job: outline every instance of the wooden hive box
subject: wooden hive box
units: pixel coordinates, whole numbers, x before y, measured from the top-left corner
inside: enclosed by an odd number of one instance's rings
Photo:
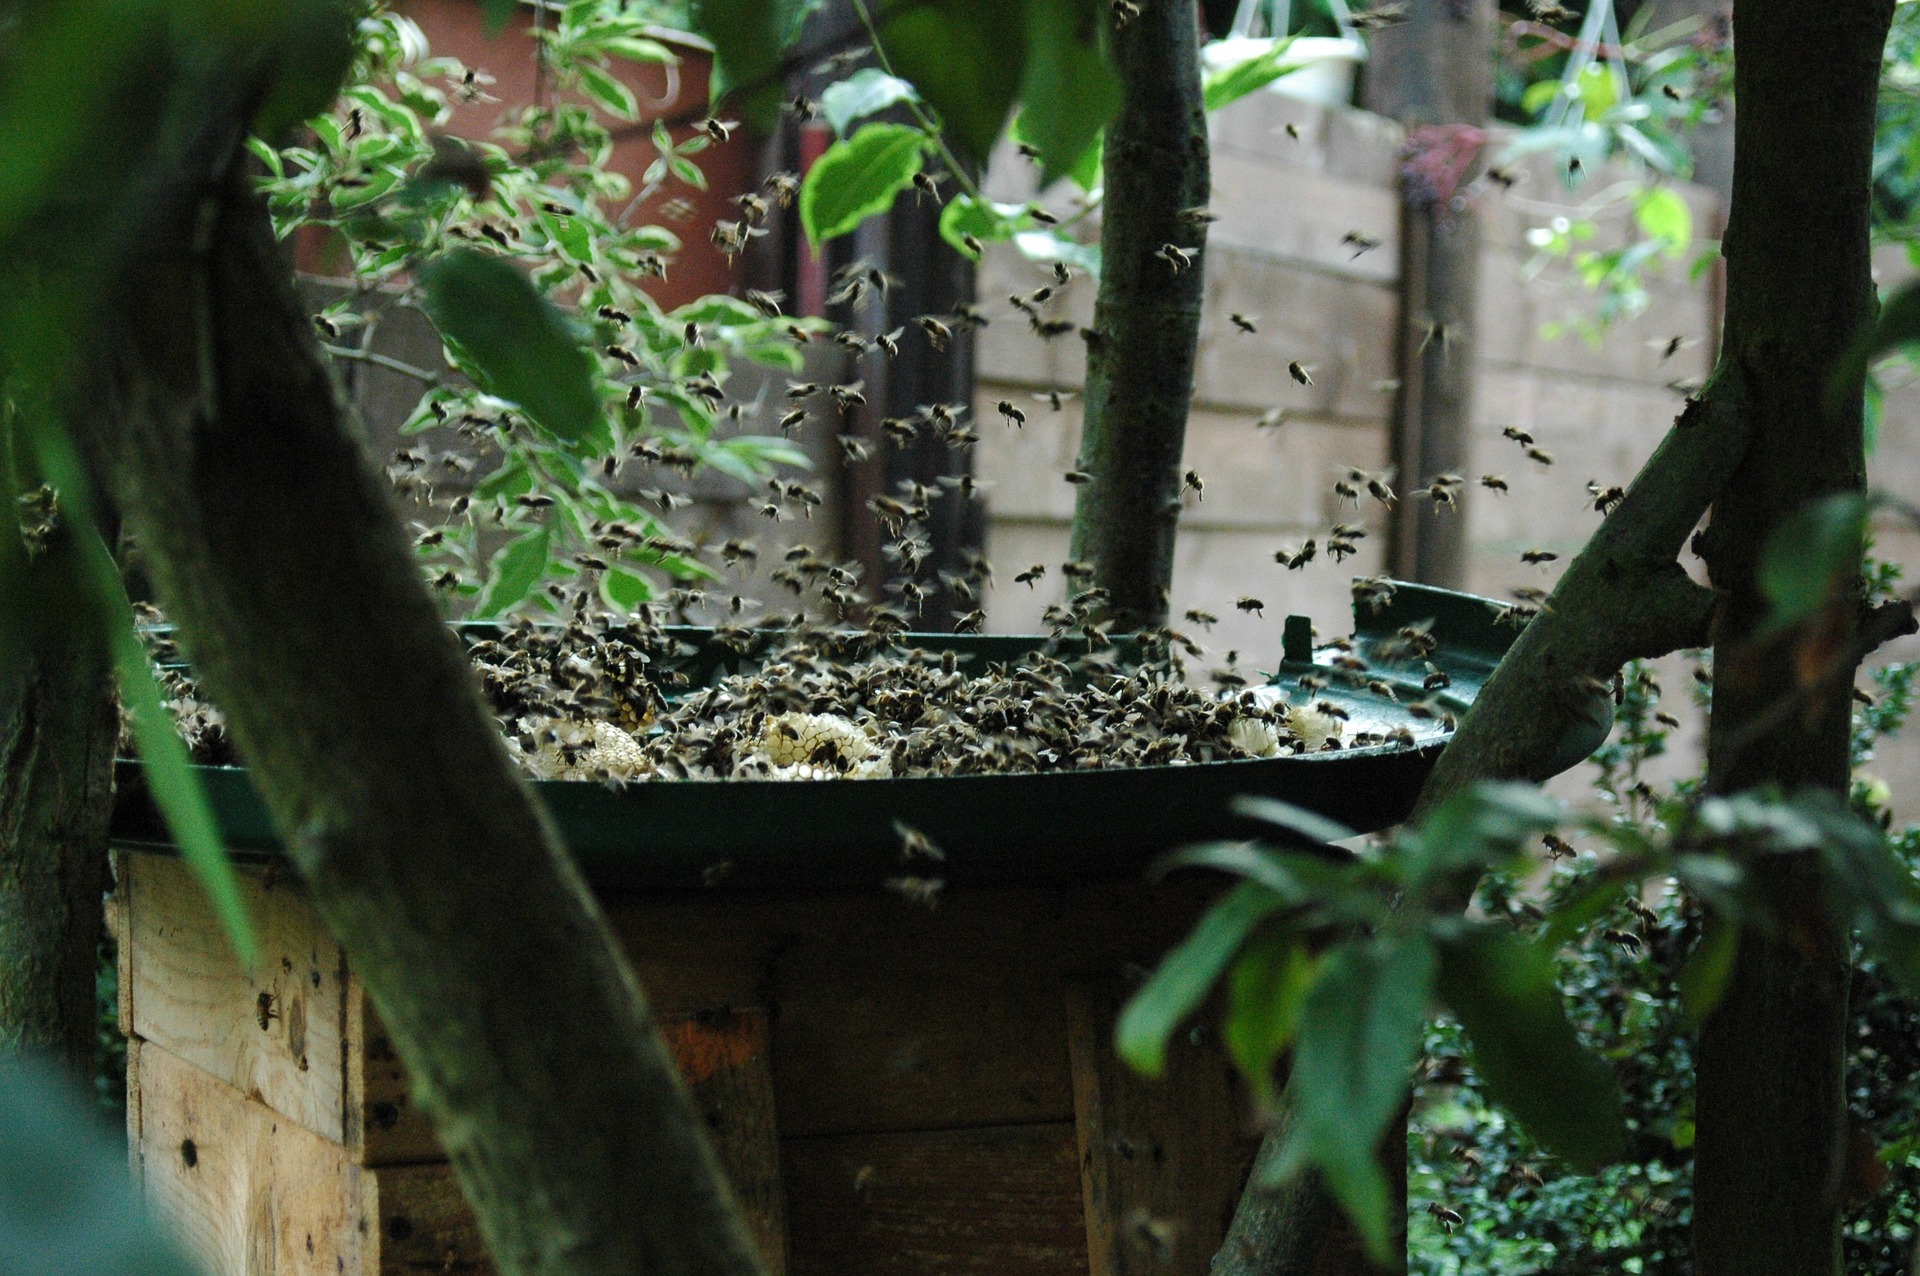
[[[1112,1024],[1123,995],[1189,928],[1217,886],[1175,883],[951,889],[933,911],[878,892],[651,893],[602,899],[649,992],[773,1273],[890,1276],[940,1272],[1008,1276],[1204,1276],[1256,1147],[1228,1064],[1205,1030],[1181,1035],[1165,1082],[1133,1076],[1111,1052]],[[252,976],[234,962],[202,893],[176,857],[125,848],[116,853],[122,1025],[128,1036],[129,1125],[134,1166],[148,1196],[214,1276],[361,1276],[492,1271],[445,1156],[409,1095],[405,1073],[339,949],[288,874],[253,866],[243,877],[266,957]]]

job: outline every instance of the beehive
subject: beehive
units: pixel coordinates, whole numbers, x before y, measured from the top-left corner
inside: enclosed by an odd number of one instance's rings
[[[1216,884],[1174,883],[952,888],[933,910],[878,892],[659,892],[602,899],[655,1005],[773,1273],[891,1276],[934,1272],[1032,1276],[1202,1273],[1221,1238],[1255,1145],[1227,1063],[1203,1030],[1180,1038],[1165,1082],[1137,1078],[1112,1055],[1112,1022],[1126,991],[1192,924]],[[404,1071],[341,953],[289,874],[255,866],[244,877],[266,958],[251,976],[233,960],[201,892],[174,856],[124,848],[116,853],[123,1025],[129,1044],[129,1122],[135,1167],[144,1189],[214,1276],[336,1276],[492,1270],[449,1166],[409,1092]]]

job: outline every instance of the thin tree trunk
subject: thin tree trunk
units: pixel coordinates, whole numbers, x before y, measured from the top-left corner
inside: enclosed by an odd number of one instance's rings
[[[1753,724],[1796,686],[1802,641],[1765,641],[1757,635],[1769,612],[1755,573],[1767,536],[1782,518],[1811,499],[1865,488],[1861,397],[1855,385],[1837,408],[1828,391],[1843,354],[1873,315],[1868,195],[1881,56],[1893,5],[1886,0],[1742,0],[1736,5],[1738,126],[1733,197],[1725,239],[1727,302],[1720,367],[1705,394],[1730,402],[1752,424],[1749,450],[1715,507],[1703,547],[1721,602],[1713,628],[1716,676],[1708,745],[1708,787],[1715,792],[1813,786],[1844,793],[1848,784],[1849,676],[1822,683],[1801,712],[1758,731]],[[1817,866],[1795,860],[1765,866],[1762,882],[1789,916],[1773,937],[1747,928],[1725,998],[1703,1026],[1699,1045],[1694,1197],[1695,1270],[1702,1276],[1839,1276],[1840,1168],[1845,1146],[1844,1068],[1848,940],[1821,906]],[[1858,619],[1851,601],[1827,619],[1838,650],[1851,649]]]
[[[1181,463],[1194,371],[1204,283],[1205,210],[1210,196],[1209,148],[1197,46],[1198,20],[1195,0],[1152,0],[1113,33],[1112,45],[1123,88],[1122,105],[1105,132],[1101,278],[1087,350],[1084,425],[1078,467],[1092,477],[1078,488],[1072,535],[1072,556],[1094,566],[1093,584],[1108,591],[1104,606],[1122,627],[1156,626],[1166,620],[1183,480]]]
[[[393,1036],[502,1272],[567,1276],[756,1274],[761,1268],[708,1142],[630,969],[546,817],[506,754],[465,659],[419,575],[389,491],[351,436],[265,209],[240,174],[245,68],[227,68],[220,84],[161,83],[151,102],[173,132],[146,151],[150,186],[129,196],[142,214],[101,310],[117,330],[92,348],[98,365],[86,382],[89,457],[119,499],[202,683],[222,707],[318,910],[339,938]]]
[[[0,692],[0,1052],[38,1052],[61,1061],[74,1078],[91,1088],[97,1057],[99,1022],[95,984],[102,927],[102,898],[118,719],[105,652],[74,634],[41,634],[6,673]],[[27,570],[38,573],[72,570],[63,547],[52,548]]]
[[[1366,84],[1367,106],[1409,127],[1402,159],[1400,234],[1400,323],[1396,354],[1396,390],[1391,449],[1401,486],[1409,491],[1437,475],[1466,469],[1477,356],[1475,320],[1481,250],[1480,214],[1464,188],[1479,164],[1492,97],[1492,0],[1413,0],[1405,22],[1376,33],[1370,42]],[[1458,588],[1467,576],[1464,512],[1427,501],[1406,499],[1394,509],[1389,528],[1389,561],[1400,578]]]

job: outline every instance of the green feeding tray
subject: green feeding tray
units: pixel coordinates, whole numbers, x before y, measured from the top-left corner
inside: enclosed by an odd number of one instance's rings
[[[1462,716],[1518,632],[1495,623],[1502,604],[1463,593],[1400,583],[1379,606],[1357,600],[1354,654],[1362,658],[1410,624],[1428,629],[1436,643],[1428,658],[1449,684],[1432,693],[1422,686],[1429,672],[1419,661],[1373,664],[1362,681],[1391,685],[1392,699],[1333,667],[1343,652],[1313,649],[1305,617],[1288,617],[1284,660],[1267,685],[1291,692],[1295,703],[1330,701],[1349,712],[1349,728],[1385,733],[1404,725],[1415,739],[1271,758],[1062,772],[821,781],[655,780],[614,788],[586,780],[533,782],[587,878],[607,890],[870,888],[903,872],[896,821],[921,830],[946,852],[946,862],[924,868],[952,885],[1036,884],[1137,878],[1152,859],[1184,843],[1273,832],[1232,813],[1232,799],[1251,794],[1292,803],[1365,833],[1405,819],[1446,738],[1436,719],[1409,710],[1417,701]],[[224,838],[239,855],[276,857],[281,842],[266,808],[243,768],[199,767]],[[165,847],[172,840],[145,787],[139,762],[122,761],[113,832],[120,844]],[[1017,662],[1050,643],[1042,636],[907,635],[901,645],[958,652],[963,668]],[[677,630],[696,649],[686,667],[696,688],[738,665],[743,658],[719,645],[710,629]],[[1602,713],[1561,751],[1569,766],[1604,741],[1610,715]],[[1325,689],[1297,690],[1306,673],[1326,678]]]

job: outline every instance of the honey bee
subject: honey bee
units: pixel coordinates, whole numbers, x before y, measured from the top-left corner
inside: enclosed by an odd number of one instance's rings
[[[1534,436],[1527,431],[1518,427],[1510,426],[1503,428],[1502,433],[1503,437],[1515,442],[1524,448],[1532,446],[1535,441]]]
[[[1079,469],[1073,469],[1064,473],[1063,478],[1070,484],[1077,486],[1086,484],[1092,481],[1093,477],[1090,473]]]
[[[1195,470],[1187,470],[1183,477],[1183,490],[1191,489],[1195,494],[1197,500],[1204,500],[1204,485],[1201,477]]]
[[[1294,381],[1300,385],[1309,387],[1314,384],[1310,368],[1296,360],[1288,362],[1288,373]]]
[[[1235,603],[1235,608],[1243,612],[1263,616],[1264,602],[1257,598],[1250,596],[1240,596]]]
[[[914,876],[902,876],[887,879],[884,884],[887,889],[899,895],[909,903],[925,907],[930,910],[937,908],[939,896],[945,885],[944,879]]]
[[[1505,477],[1499,474],[1489,473],[1481,475],[1480,482],[1481,486],[1491,491],[1504,494],[1510,491],[1509,485]]]
[[[1355,249],[1351,260],[1356,260],[1367,252],[1379,247],[1382,241],[1356,229],[1347,231],[1342,237],[1341,245]]]
[[[1006,420],[1009,426],[1022,427],[1026,424],[1027,418],[1024,411],[1007,400],[1003,399],[997,402],[997,410]]]
[[[1178,275],[1191,268],[1193,261],[1189,251],[1170,242],[1162,244],[1153,255],[1167,262],[1173,274]],[[1117,3],[1125,0],[1116,0]]]
[[[933,317],[924,315],[915,318],[913,322],[920,327],[925,334],[931,347],[937,351],[945,349],[952,338],[952,330],[945,324]]]
[[[1044,564],[1033,564],[1024,571],[1015,575],[1014,579],[1016,583],[1027,585],[1030,590],[1034,588],[1037,581],[1043,578],[1046,573],[1046,568]]]
[[[1255,334],[1258,330],[1256,322],[1259,316],[1250,316],[1237,312],[1232,312],[1229,317],[1234,326],[1244,333]]]
[[[1554,463],[1552,455],[1544,449],[1537,446],[1527,446],[1524,454],[1530,459],[1544,466],[1550,466]]]
[[[1448,1235],[1452,1234],[1456,1228],[1463,1224],[1464,1218],[1459,1212],[1438,1202],[1431,1202],[1424,1208],[1436,1220]]]
[[[1569,859],[1574,858],[1576,853],[1573,847],[1563,839],[1555,834],[1549,833],[1543,836],[1543,844],[1550,860],[1557,861],[1564,858]]]
[[[904,864],[917,858],[933,861],[943,861],[946,857],[944,852],[926,835],[918,829],[895,818],[893,827],[901,842],[901,859]]]
[[[1531,565],[1540,565],[1557,561],[1559,555],[1553,552],[1536,549],[1531,549],[1521,553],[1521,559],[1524,564]]]
[[[916,204],[923,195],[931,199],[936,206],[941,205],[942,199],[939,189],[940,176],[922,171],[913,173],[912,181],[916,191]]]

